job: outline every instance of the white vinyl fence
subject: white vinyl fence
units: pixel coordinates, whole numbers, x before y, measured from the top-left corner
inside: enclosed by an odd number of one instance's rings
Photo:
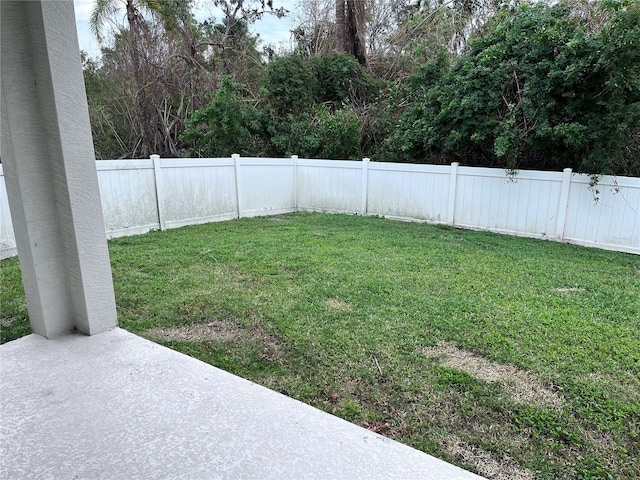
[[[560,172],[520,171],[515,178],[509,178],[503,169],[462,167],[455,163],[449,166],[402,164],[370,162],[297,159],[243,158],[234,154],[233,158],[201,159],[166,159],[97,161],[97,168],[107,236],[114,237],[143,233],[153,229],[164,229],[249,216],[270,215],[300,211],[338,212],[385,216],[389,218],[447,224],[464,228],[489,230],[508,234],[554,240],[618,251],[640,254],[640,178],[622,177],[602,177],[598,185],[598,202],[589,188],[589,176],[572,173],[570,169]],[[0,259],[17,254],[2,171],[0,164]]]

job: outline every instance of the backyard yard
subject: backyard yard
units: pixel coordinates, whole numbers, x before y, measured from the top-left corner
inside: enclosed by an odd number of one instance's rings
[[[564,244],[418,223],[406,223],[371,217],[300,213],[221,222],[111,240],[109,244],[120,327],[246,378],[480,474],[495,479],[640,479],[640,257]],[[31,332],[16,258],[1,262],[1,341],[6,342]]]

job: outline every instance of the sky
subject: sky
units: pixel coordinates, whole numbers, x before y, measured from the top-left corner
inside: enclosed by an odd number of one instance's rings
[[[287,17],[280,19],[272,15],[266,15],[251,27],[252,32],[259,34],[264,44],[274,44],[277,52],[279,45],[288,47],[290,38],[289,30],[291,29],[291,13]],[[88,21],[96,0],[74,0],[77,29],[80,49],[88,52],[91,57],[98,57],[100,51],[98,42],[90,30]],[[220,20],[221,14],[213,8],[210,1],[204,0],[196,0],[196,7],[195,12],[198,20],[204,20],[213,16]],[[280,0],[273,3],[275,7],[281,6],[292,12],[295,8],[296,0]]]

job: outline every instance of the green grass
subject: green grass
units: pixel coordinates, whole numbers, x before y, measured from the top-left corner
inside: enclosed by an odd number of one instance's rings
[[[469,469],[492,477],[491,461],[503,479],[526,473],[541,479],[640,478],[640,257],[550,242],[373,218],[302,213],[271,218],[244,219],[111,240],[110,249],[120,326]],[[2,261],[2,342],[28,333],[27,314],[16,259]],[[494,380],[449,362],[451,356],[430,354],[438,349],[471,354],[488,371],[514,366],[534,391],[546,391],[555,405],[520,397],[511,380]]]

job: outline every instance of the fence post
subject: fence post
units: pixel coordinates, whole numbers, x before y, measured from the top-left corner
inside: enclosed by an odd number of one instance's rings
[[[235,173],[236,194],[237,200],[238,218],[242,218],[242,209],[241,200],[242,196],[241,193],[240,166],[240,154],[231,154],[234,161]]]
[[[370,158],[363,158],[362,161],[362,205],[361,209],[362,215],[367,215],[368,205],[368,179],[369,175],[368,174],[369,168]]]
[[[291,157],[293,165],[293,181],[294,203],[294,211],[298,212],[298,206],[297,183],[297,169],[298,155],[292,155]]]
[[[561,192],[558,206],[555,236],[556,239],[561,241],[563,239],[569,198],[569,194],[572,172],[572,168],[565,168],[563,171]]]
[[[450,170],[449,193],[448,206],[448,210],[447,223],[452,226],[456,225],[455,224],[455,212],[457,189],[457,181],[459,162],[452,162]]]
[[[150,156],[151,161],[152,159],[154,171],[155,187],[157,210],[158,214],[159,226],[161,231],[165,230],[165,222],[163,209],[162,204],[162,198],[163,188],[161,174],[160,155],[155,154]]]

